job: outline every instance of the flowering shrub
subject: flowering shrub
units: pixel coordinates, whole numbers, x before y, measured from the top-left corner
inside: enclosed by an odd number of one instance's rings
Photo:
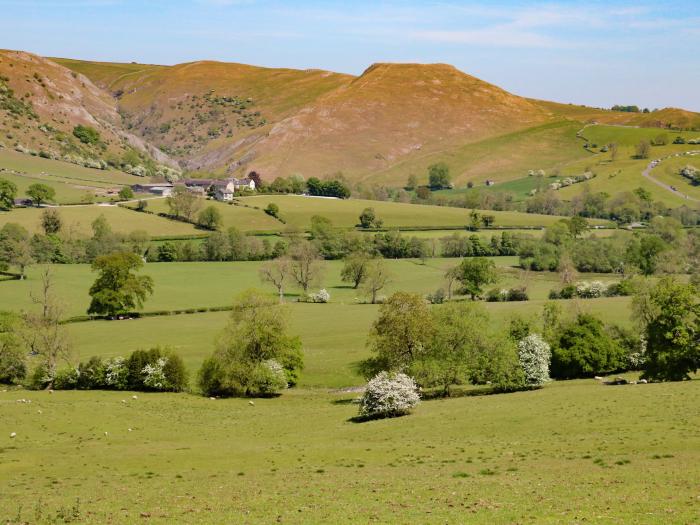
[[[527,385],[539,386],[550,380],[549,371],[551,356],[551,352],[550,345],[537,334],[532,334],[519,341],[518,346],[518,352],[519,360],[524,372]]]
[[[119,390],[123,390],[127,388],[128,382],[128,369],[126,361],[123,357],[116,357],[108,360],[105,363],[105,383],[108,388]]]
[[[257,371],[257,387],[260,393],[264,395],[273,394],[288,387],[286,376],[283,366],[276,359],[270,359],[261,363]]]
[[[595,281],[589,282],[584,281],[576,284],[576,292],[579,297],[584,298],[598,298],[603,296],[607,290],[607,286],[603,282],[599,281]]]
[[[318,293],[314,293],[308,294],[308,301],[315,303],[327,303],[330,299],[330,294],[325,289],[321,289]]]
[[[417,405],[420,399],[417,386],[412,378],[402,373],[392,374],[382,371],[369,381],[364,394],[360,402],[360,415],[364,417],[395,417],[409,413],[411,409]]]
[[[647,339],[642,335],[639,340],[638,346],[628,353],[627,360],[628,360],[629,368],[632,370],[641,370],[646,361]]]
[[[144,385],[155,390],[170,390],[171,387],[164,373],[164,369],[168,361],[168,357],[160,357],[153,363],[149,363],[144,366],[142,370]]]
[[[523,287],[516,287],[509,289],[503,288],[501,289],[495,288],[486,293],[486,300],[489,302],[498,302],[521,301],[527,301],[529,298],[526,289]]]

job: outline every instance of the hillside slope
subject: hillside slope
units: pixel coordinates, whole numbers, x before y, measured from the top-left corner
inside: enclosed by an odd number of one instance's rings
[[[21,149],[41,151],[48,155],[61,158],[67,155],[96,159],[103,158],[109,154],[120,155],[131,147],[145,152],[160,162],[169,162],[167,156],[151,146],[141,138],[124,130],[122,120],[117,109],[117,102],[108,92],[95,85],[88,77],[64,67],[52,61],[27,52],[0,50],[0,135],[6,146]],[[71,133],[77,124],[94,128],[100,134],[100,141],[95,144],[83,144]]]
[[[319,176],[340,170],[352,179],[362,179],[411,158],[449,149],[488,137],[542,124],[549,118],[542,109],[528,101],[466,74],[448,65],[388,64],[375,64],[353,81],[321,98],[314,104],[275,125],[268,136],[256,146],[259,158],[252,162],[253,168],[265,173],[299,172]]]
[[[182,169],[241,175],[255,169],[267,180],[298,173],[305,177],[341,174],[352,183],[402,185],[411,174],[424,183],[429,163],[447,161],[456,183],[510,180],[524,176],[531,169],[560,170],[591,157],[576,133],[588,123],[661,128],[700,128],[700,114],[673,108],[646,113],[629,113],[523,98],[443,64],[374,64],[358,77],[319,70],[296,70],[207,61],[167,66],[39,58],[23,52],[0,52],[0,71],[16,94],[14,104],[28,115],[5,115],[0,126],[8,146],[20,143],[38,149],[53,145],[63,150],[78,146],[69,133],[77,122],[95,126],[103,136],[108,151],[123,149],[130,144],[147,151],[160,162],[176,161]],[[52,126],[48,131],[39,129],[44,121]]]

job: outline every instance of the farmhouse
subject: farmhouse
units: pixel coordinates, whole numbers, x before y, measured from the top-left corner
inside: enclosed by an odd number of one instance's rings
[[[236,189],[235,183],[230,178],[225,180],[215,181],[212,185],[213,190],[215,199],[221,201],[232,201],[235,193]]]
[[[251,178],[247,178],[239,179],[234,178],[230,179],[233,183],[236,190],[240,191],[241,190],[246,190],[255,191],[256,187],[255,181]]]

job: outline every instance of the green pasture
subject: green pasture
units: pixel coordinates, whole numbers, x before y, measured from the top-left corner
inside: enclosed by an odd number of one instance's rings
[[[59,204],[67,204],[83,202],[87,196],[95,200],[100,200],[93,195],[97,187],[84,187],[80,188],[75,186],[37,176],[31,176],[17,175],[13,173],[4,172],[0,172],[0,179],[4,179],[13,183],[17,188],[17,199],[27,199],[27,190],[32,184],[41,183],[54,189],[55,193],[54,203]]]
[[[114,231],[120,233],[129,233],[135,230],[144,230],[154,237],[159,236],[184,235],[202,233],[190,224],[182,222],[169,220],[155,215],[132,211],[116,206],[84,205],[86,206],[69,206],[57,208],[63,221],[63,231],[84,235],[92,235],[91,224],[99,215],[104,215]],[[27,208],[17,208],[7,212],[0,212],[0,227],[9,222],[18,223],[32,233],[42,232],[41,221],[42,208],[29,207]]]
[[[244,232],[256,232],[279,231],[285,228],[284,224],[265,213],[260,209],[255,209],[251,207],[237,206],[213,200],[201,199],[199,210],[203,209],[209,206],[213,206],[221,213],[223,222],[223,229],[235,227]],[[165,198],[157,198],[148,200],[147,210],[156,213],[170,213],[170,209]],[[136,201],[132,201],[127,204],[131,207],[136,207]]]
[[[360,423],[350,421],[357,412],[354,393],[301,389],[286,391],[279,398],[214,400],[187,394],[138,394],[136,400],[127,392],[0,392],[0,478],[0,520],[7,523],[76,521],[80,523],[358,523],[626,523],[632,520],[652,524],[695,523],[700,507],[696,496],[700,442],[691,408],[700,404],[700,382],[605,387],[592,379],[552,383],[537,391],[425,401],[408,417]],[[17,403],[18,398],[30,399],[32,403]]]
[[[262,288],[274,296],[276,289],[260,281],[258,269],[262,263],[255,261],[240,262],[202,262],[146,263],[141,272],[154,278],[155,293],[145,303],[144,312],[229,305],[236,294],[248,288]],[[445,284],[444,277],[446,270],[458,264],[460,260],[455,258],[428,258],[424,263],[414,259],[384,260],[392,277],[382,295],[389,295],[398,290],[426,294],[431,293]],[[57,293],[65,303],[67,316],[84,315],[89,303],[88,291],[96,276],[88,264],[53,265],[52,269]],[[545,300],[550,290],[560,285],[557,273],[524,271],[516,267],[518,257],[493,257],[499,269],[500,279],[494,287],[526,286],[532,300]],[[43,266],[29,267],[26,280],[0,281],[0,310],[31,308],[31,294],[38,291],[41,283],[40,276]],[[341,281],[342,261],[323,261],[323,276],[313,289],[325,288],[331,293],[331,303],[354,304],[365,301],[362,292]],[[581,274],[581,280],[618,281],[616,276],[609,274]],[[290,283],[286,292],[289,300],[296,301],[300,291]]]
[[[25,173],[34,176],[53,177],[65,180],[89,183],[89,182],[116,185],[123,185],[143,183],[145,178],[128,174],[114,169],[102,170],[88,168],[65,162],[33,156],[5,149],[0,149],[0,167]]]
[[[695,199],[700,199],[700,187],[694,184],[687,178],[680,175],[680,170],[686,166],[693,166],[700,170],[700,154],[694,155],[684,155],[663,160],[658,166],[651,171],[651,176],[667,185],[676,187],[678,191]],[[694,147],[700,150],[700,145],[696,146],[686,146],[689,148]],[[690,206],[697,207],[697,203],[691,203]]]
[[[356,199],[343,200],[327,198],[290,195],[261,195],[237,199],[242,203],[263,209],[270,203],[278,204],[280,211],[280,217],[290,225],[298,228],[309,229],[312,216],[317,215],[329,218],[336,227],[354,228],[359,222],[359,216],[364,209],[369,207],[374,208],[376,215],[384,221],[384,227],[409,229],[418,227],[425,228],[432,228],[467,226],[471,210],[458,208]],[[562,217],[505,211],[485,211],[481,213],[495,216],[494,226],[548,226]],[[591,224],[611,224],[607,220],[591,220]]]
[[[480,183],[470,188],[466,186],[456,187],[452,189],[440,190],[433,193],[436,195],[443,195],[449,197],[454,197],[460,195],[480,194],[481,192],[488,193],[498,192],[501,193],[511,193],[516,202],[522,201],[529,197],[531,191],[535,189],[539,191],[547,188],[550,180],[546,178],[541,178],[528,176],[503,182],[498,182],[491,186]]]
[[[378,306],[358,303],[365,301],[363,295],[340,281],[341,261],[325,262],[326,270],[322,285],[331,293],[331,302],[327,304],[296,303],[298,290],[289,288],[287,298],[294,332],[300,335],[304,344],[307,364],[301,383],[307,386],[337,388],[361,383],[354,366],[369,354],[364,343],[371,324],[377,315]],[[225,324],[228,314],[224,312],[201,313],[161,316],[119,321],[93,321],[67,324],[77,359],[86,359],[93,355],[111,356],[125,355],[136,349],[162,345],[171,346],[182,356],[189,370],[196,371],[213,348],[215,337]],[[236,293],[251,287],[267,290],[273,297],[275,290],[259,281],[256,262],[223,263],[150,263],[143,272],[155,278],[155,295],[146,302],[144,311],[186,309],[230,305]],[[535,318],[540,312],[550,290],[559,286],[558,275],[551,273],[524,272],[513,267],[517,259],[513,257],[496,258],[502,275],[497,287],[526,286],[532,300],[520,303],[485,303],[495,325],[503,329],[511,317],[517,315]],[[385,293],[401,290],[427,294],[444,285],[443,276],[446,269],[458,263],[458,259],[429,259],[425,265],[413,260],[387,261],[393,278]],[[57,294],[67,307],[66,316],[84,315],[89,303],[88,289],[95,277],[87,265],[53,266]],[[582,309],[596,313],[608,321],[624,325],[629,325],[629,298],[607,298],[594,300],[560,301],[565,314],[571,315]],[[0,310],[32,309],[30,294],[39,291],[39,268],[31,268],[27,281],[0,281]],[[581,279],[615,280],[611,275],[581,275]]]
[[[672,142],[678,136],[684,137],[686,140],[700,137],[699,132],[679,132],[658,128],[647,128],[631,126],[599,125],[588,126],[581,135],[591,143],[596,143],[599,147],[611,143],[616,143],[620,146],[634,147],[642,140],[652,141],[661,135],[664,135],[668,137],[669,146],[678,148],[687,147],[687,145],[673,145]]]

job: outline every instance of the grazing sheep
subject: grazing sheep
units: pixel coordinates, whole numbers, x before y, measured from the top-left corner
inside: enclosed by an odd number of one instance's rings
[[[10,434],[10,438],[15,438],[17,434],[15,433],[17,432],[13,432]]]

